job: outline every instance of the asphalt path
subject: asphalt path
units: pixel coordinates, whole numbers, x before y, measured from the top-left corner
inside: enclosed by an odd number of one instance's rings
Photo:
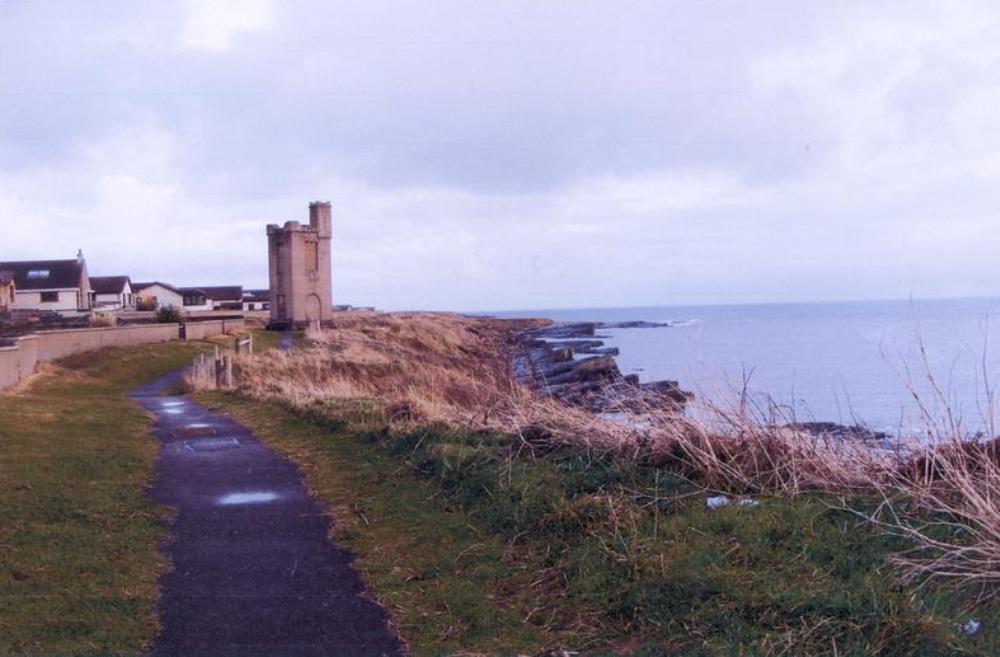
[[[158,610],[161,628],[153,647],[154,655],[204,657],[402,656],[401,644],[391,628],[387,611],[365,596],[365,586],[352,564],[352,555],[329,539],[330,520],[323,507],[309,495],[297,467],[262,444],[250,431],[225,415],[207,409],[185,397],[163,395],[163,390],[178,382],[181,374],[175,373],[134,391],[133,398],[156,417],[155,434],[161,443],[151,495],[156,503],[175,508],[168,541],[162,548],[173,569],[160,578],[161,595]]]

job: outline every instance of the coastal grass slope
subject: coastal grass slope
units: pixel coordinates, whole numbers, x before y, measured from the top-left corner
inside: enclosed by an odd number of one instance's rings
[[[936,540],[938,550],[963,550],[987,535],[954,511],[962,506],[962,491],[942,487],[937,467],[925,468],[926,476],[899,477],[903,463],[855,442],[822,440],[733,409],[718,408],[725,431],[652,409],[635,422],[617,423],[536,396],[511,384],[507,365],[517,328],[449,315],[374,315],[350,317],[289,353],[270,352],[240,365],[236,391],[211,394],[210,402],[233,413],[303,467],[311,487],[334,509],[338,539],[353,549],[416,654],[530,654],[563,647],[590,655],[988,655],[1000,653],[998,609],[989,580],[978,577],[954,583],[931,576],[908,582],[899,558]],[[960,506],[934,508],[921,504],[913,486],[933,489]],[[708,508],[708,497],[728,494],[729,506]],[[970,459],[987,478],[992,471],[983,459]]]
[[[615,456],[561,449],[532,455],[501,434],[426,426],[398,433],[374,428],[378,403],[329,403],[307,412],[217,391],[199,395],[199,401],[231,414],[302,467],[309,486],[332,509],[336,539],[356,553],[376,595],[387,606],[414,655],[513,655],[565,649],[588,655],[991,655],[999,652],[997,609],[957,590],[929,587],[917,590],[900,582],[885,558],[912,545],[883,531],[831,497],[818,494],[757,499],[758,505],[708,509],[705,490],[667,471],[642,467]],[[878,500],[856,498],[853,507],[874,508]],[[975,636],[963,630],[973,620],[981,625]]]
[[[80,354],[48,367],[16,390],[0,393],[0,655],[85,655],[140,654],[155,634],[156,578],[165,565],[156,550],[165,533],[163,512],[145,499],[157,446],[150,436],[151,421],[126,395],[133,387],[187,364],[206,345],[176,342]]]

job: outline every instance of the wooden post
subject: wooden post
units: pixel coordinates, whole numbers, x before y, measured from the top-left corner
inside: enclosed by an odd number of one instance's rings
[[[224,363],[225,364],[224,371],[224,385],[227,389],[232,387],[233,373],[233,359],[228,356],[224,356]]]

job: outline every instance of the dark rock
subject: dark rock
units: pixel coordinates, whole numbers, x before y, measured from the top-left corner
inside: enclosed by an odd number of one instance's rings
[[[583,353],[592,349],[601,348],[604,344],[601,340],[565,340],[561,341],[551,341],[547,344],[554,349],[562,349],[567,348],[579,353]]]
[[[556,340],[565,339],[588,338],[594,337],[598,324],[593,322],[584,322],[580,323],[576,323],[554,324],[550,326],[538,329],[528,331],[529,337],[542,337]]]
[[[670,325],[647,322],[624,322],[612,324],[587,322],[583,323],[554,324],[544,327],[532,327],[521,334],[512,365],[518,381],[535,390],[569,404],[580,406],[596,412],[641,412],[653,409],[681,410],[692,395],[680,389],[676,381],[666,381],[641,384],[637,375],[623,376],[614,359],[620,352],[616,347],[606,347],[596,334],[597,328],[650,328]],[[589,356],[581,359],[573,359],[578,355]]]
[[[638,320],[640,321],[630,321],[611,323],[604,323],[600,325],[600,328],[618,329],[630,329],[637,328],[641,329],[652,328],[668,328],[672,326],[672,323],[660,322],[653,322]]]
[[[890,439],[891,435],[884,432],[876,431],[859,425],[845,425],[829,422],[805,422],[801,423],[792,423],[785,425],[787,428],[803,432],[820,437],[829,437],[841,439],[849,439],[867,441],[881,441]]]

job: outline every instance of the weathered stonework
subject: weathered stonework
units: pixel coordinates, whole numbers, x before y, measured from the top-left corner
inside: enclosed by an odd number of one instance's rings
[[[270,328],[302,327],[332,319],[331,248],[331,207],[329,202],[312,202],[310,206],[309,225],[303,225],[296,221],[286,222],[283,228],[272,224],[267,227],[269,246],[269,274],[271,299],[270,318]]]

